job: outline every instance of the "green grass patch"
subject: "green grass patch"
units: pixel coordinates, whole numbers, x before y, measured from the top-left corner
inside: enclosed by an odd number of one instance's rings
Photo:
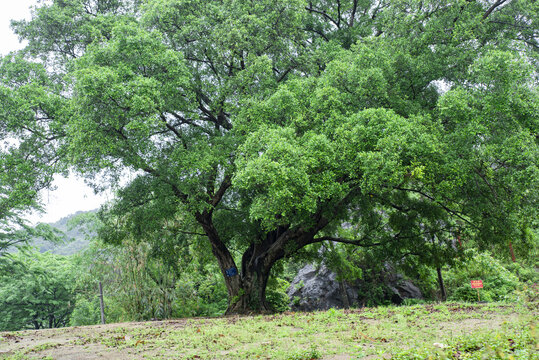
[[[74,336],[68,343],[90,353],[96,349],[106,349],[122,354],[127,358],[146,359],[273,359],[279,360],[388,358],[405,359],[538,359],[537,305],[506,303],[475,304],[469,303],[446,303],[339,310],[333,309],[322,312],[300,313],[287,313],[265,316],[237,316],[217,318],[185,319],[157,322],[110,325],[102,327],[80,327],[58,332],[57,337]],[[54,357],[55,352],[61,355],[62,345],[47,348],[46,352],[30,345],[24,355],[35,355],[35,359],[45,355]],[[23,341],[28,335],[24,332],[10,333],[10,337]],[[49,341],[55,341],[55,335]]]

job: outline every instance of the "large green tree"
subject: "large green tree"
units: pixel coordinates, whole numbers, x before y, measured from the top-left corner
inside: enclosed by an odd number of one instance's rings
[[[13,260],[9,273],[0,273],[0,329],[12,331],[27,329],[55,328],[66,326],[69,322],[69,318],[74,306],[75,300],[74,286],[75,282],[75,272],[68,258],[47,253],[41,254],[34,252],[20,252],[12,256]]]
[[[526,1],[368,1],[234,0],[212,1],[168,0],[55,0],[36,9],[32,20],[13,23],[17,33],[28,41],[24,58],[44,63],[51,93],[60,99],[46,126],[60,137],[54,148],[98,188],[117,184],[126,170],[136,177],[122,189],[109,217],[111,240],[135,234],[159,242],[163,232],[174,233],[177,242],[208,240],[222,272],[229,295],[229,313],[266,308],[265,289],[273,264],[309,245],[331,240],[358,246],[378,246],[393,254],[423,256],[435,244],[445,251],[458,234],[472,234],[482,241],[506,241],[536,215],[538,170],[537,3]],[[24,60],[12,58],[13,65]]]

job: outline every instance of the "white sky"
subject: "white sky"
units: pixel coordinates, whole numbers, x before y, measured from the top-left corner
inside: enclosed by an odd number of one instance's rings
[[[92,189],[85,185],[83,181],[75,176],[71,176],[66,179],[60,176],[55,176],[54,186],[58,189],[53,191],[43,191],[42,196],[45,212],[42,214],[33,213],[26,218],[34,224],[40,222],[55,222],[61,218],[76,212],[80,210],[84,211],[91,210],[98,208],[101,204],[110,199],[111,194],[95,195]],[[0,0],[0,55],[5,55],[12,51],[20,49],[25,45],[18,42],[18,38],[13,32],[10,27],[10,19],[19,20],[25,18],[30,19],[30,7],[37,4],[37,0]]]

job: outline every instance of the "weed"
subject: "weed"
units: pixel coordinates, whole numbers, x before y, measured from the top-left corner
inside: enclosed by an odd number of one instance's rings
[[[287,360],[311,360],[320,359],[322,356],[315,346],[312,346],[309,350],[305,350],[297,352],[292,354],[287,357]]]

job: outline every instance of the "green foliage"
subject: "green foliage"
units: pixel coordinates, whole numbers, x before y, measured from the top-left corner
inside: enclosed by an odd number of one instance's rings
[[[79,291],[84,297],[78,299],[77,305],[80,312],[90,311],[90,304],[96,305],[97,284],[101,280],[104,290],[107,322],[142,320],[148,320],[154,318],[171,318],[173,311],[173,305],[175,298],[175,275],[163,262],[150,257],[147,244],[123,243],[124,247],[112,246],[107,246],[95,241],[90,248],[77,256],[78,272],[78,285]],[[98,319],[94,313],[93,319]],[[95,312],[99,308],[93,308]]]
[[[484,289],[480,289],[480,294],[481,300],[488,301],[499,301],[510,300],[515,290],[519,287],[520,283],[518,277],[510,271],[498,260],[494,258],[488,253],[480,253],[474,250],[468,250],[466,260],[459,263],[444,274],[447,288],[449,300],[468,301],[472,302],[477,300],[477,293],[475,289],[471,289],[470,280],[483,280]]]
[[[539,283],[539,274],[536,270],[535,266],[529,266],[521,264],[517,262],[512,263],[504,264],[504,267],[509,271],[517,276],[520,282],[528,284],[534,284]]]
[[[184,273],[182,273],[181,280],[176,283],[175,317],[210,316],[218,316],[224,314],[228,304],[227,294],[226,289],[218,270],[214,265],[198,271],[192,272],[188,270]]]
[[[284,279],[276,276],[272,276],[268,281],[266,292],[266,298],[271,307],[274,311],[281,312],[289,310],[289,306],[290,300],[288,296],[287,291],[290,286],[290,283]]]
[[[72,320],[73,324],[84,324],[86,314],[93,314],[87,318],[93,323],[100,321],[97,295],[97,282],[101,281],[104,289],[105,307],[107,322],[159,319],[195,316],[215,316],[223,314],[227,306],[227,293],[218,269],[208,256],[206,246],[185,248],[176,243],[173,233],[162,234],[161,243],[144,241],[135,239],[124,239],[115,244],[106,244],[98,237],[93,239],[88,249],[77,255],[79,287],[81,294],[77,301]],[[86,227],[96,233],[102,233],[107,221],[114,221],[110,215],[101,214],[106,223],[101,223],[94,213],[83,219]],[[120,226],[116,225],[116,230],[123,230]],[[143,224],[148,227],[153,224]]]
[[[70,322],[69,326],[77,326],[92,325],[100,323],[100,308],[99,299],[96,295],[93,300],[89,300],[84,297],[79,295],[76,299],[73,311],[71,315]],[[117,317],[112,317],[112,320],[117,320]],[[109,305],[107,310],[111,307]],[[107,311],[108,314],[111,311]]]
[[[54,91],[54,80],[48,78],[44,67],[40,64],[25,61],[22,56],[12,54],[0,59],[0,227],[0,259],[10,249],[26,245],[32,237],[49,237],[54,234],[46,228],[32,229],[24,219],[31,211],[40,211],[40,190],[50,187],[53,174],[64,170],[64,165],[59,163],[57,156],[51,146],[55,139],[54,131],[48,127],[48,118],[62,111],[62,99]]]
[[[140,311],[143,317],[170,315],[178,264],[172,257],[191,252],[204,238],[222,273],[237,267],[240,276],[223,276],[231,312],[246,311],[269,276],[273,265],[310,245],[330,240],[374,248],[399,264],[405,257],[416,257],[412,262],[438,268],[452,263],[459,253],[452,242],[460,234],[471,237],[481,249],[513,239],[519,248],[536,248],[527,233],[537,231],[539,174],[537,62],[536,5],[523,0],[502,2],[397,1],[381,5],[376,1],[255,1],[123,0],[107,1],[56,0],[39,5],[31,20],[14,22],[15,31],[29,43],[23,52],[3,58],[0,73],[0,112],[2,139],[15,136],[20,143],[8,151],[0,164],[6,168],[13,155],[18,175],[4,175],[8,187],[0,195],[16,213],[38,204],[37,189],[47,186],[51,173],[73,167],[98,189],[118,186],[118,200],[111,204],[101,237],[110,243],[123,244],[131,251],[121,255],[133,274],[126,288],[132,315]],[[126,185],[120,181],[127,170],[135,177]],[[150,255],[161,254],[161,262],[153,261]],[[343,224],[350,224],[351,231],[342,231]],[[195,278],[193,290],[203,283]],[[143,285],[156,283],[140,293]]]
[[[11,263],[8,270],[0,272],[0,330],[18,330],[31,328],[36,329],[61,327],[69,324],[69,320],[75,301],[75,273],[69,259],[47,253],[41,254],[37,252],[27,251],[13,254]]]
[[[91,294],[79,293],[76,298],[74,307],[70,319],[69,326],[80,326],[101,324],[100,303],[97,287],[95,290],[95,294]],[[105,317],[106,322],[110,323],[134,320],[135,318],[127,314],[120,301],[118,301],[116,294],[110,294],[104,293]]]

